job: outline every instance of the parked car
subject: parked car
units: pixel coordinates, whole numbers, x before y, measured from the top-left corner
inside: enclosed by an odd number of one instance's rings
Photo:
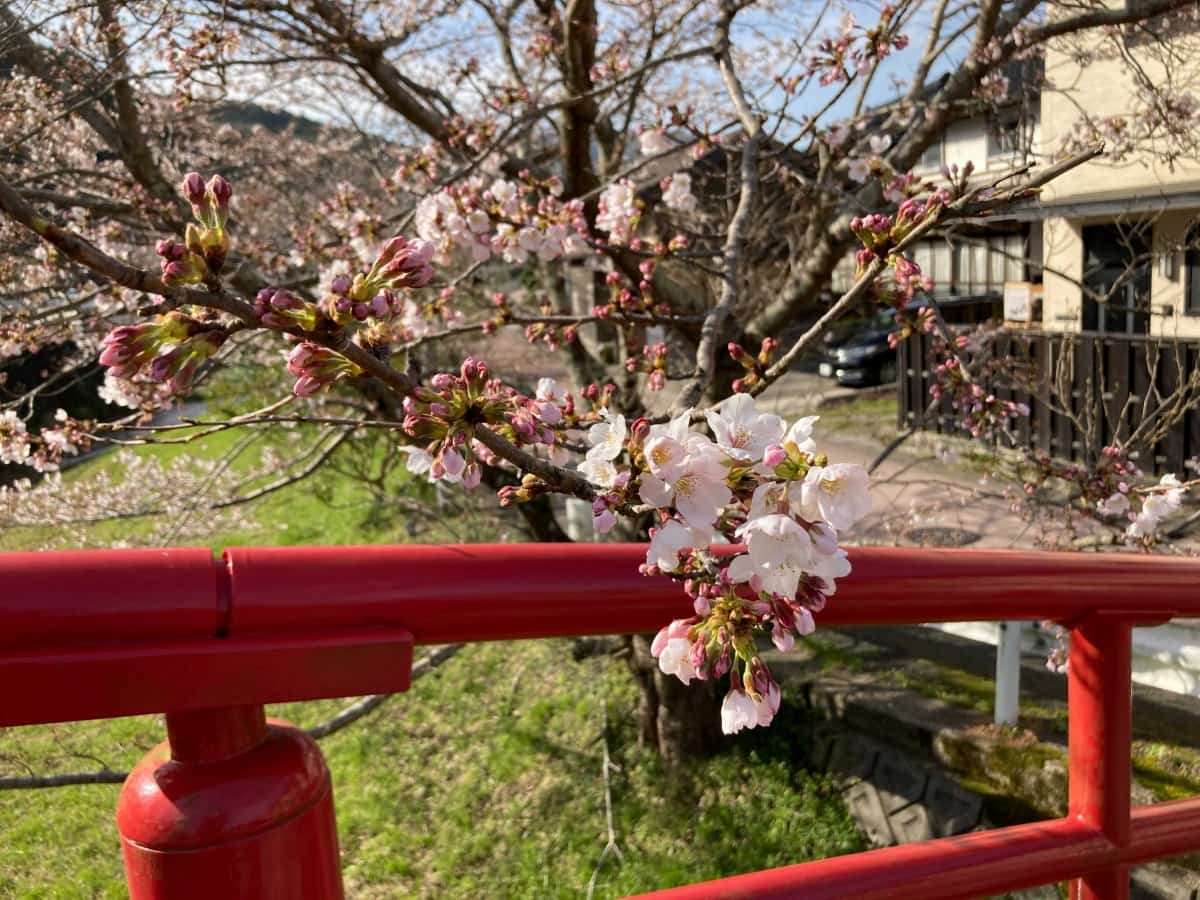
[[[858,325],[833,337],[825,346],[823,357],[818,366],[819,374],[825,377],[835,377],[840,385],[855,387],[890,383],[896,381],[898,370],[897,351],[888,345],[888,336],[896,327],[894,310],[887,309],[861,321]]]

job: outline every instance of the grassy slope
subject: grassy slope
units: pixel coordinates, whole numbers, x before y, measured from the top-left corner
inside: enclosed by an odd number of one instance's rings
[[[860,849],[862,843],[837,794],[793,764],[804,738],[803,723],[785,721],[669,783],[652,757],[637,748],[630,719],[634,688],[617,661],[572,662],[563,642],[529,642],[471,646],[376,714],[322,743],[334,776],[347,885],[353,897],[582,897],[605,840],[600,737],[605,706],[610,716],[610,748],[621,771],[613,775],[616,827],[625,862],[605,862],[596,896],[610,896]],[[87,786],[49,790],[0,792],[0,897],[124,897],[113,812],[116,786]],[[278,492],[255,506],[250,528],[211,533],[210,547],[242,543],[365,543],[406,539],[405,523],[353,481],[332,475]],[[0,731],[0,776],[127,767],[162,736],[161,722],[154,716]],[[289,705],[274,712],[302,725],[315,724],[341,706],[339,700]],[[495,527],[471,518],[453,523],[458,537],[496,539]],[[208,456],[227,452],[234,436],[223,432],[188,450]],[[0,539],[0,550],[39,543],[41,534],[11,532]],[[139,528],[137,521],[102,526],[101,537],[129,535]],[[72,479],[113,464],[109,456],[74,470]],[[435,522],[421,540],[446,539]],[[179,449],[142,450],[167,457]],[[388,483],[404,491],[402,473]]]
[[[571,661],[565,642],[474,645],[364,721],[321,742],[334,776],[347,885],[352,896],[549,897],[582,895],[605,842],[600,737],[606,704],[610,712],[609,746],[620,770],[611,777],[617,833],[625,862],[604,864],[596,896],[611,896],[860,849],[860,838],[834,790],[792,763],[805,742],[804,722],[784,720],[773,731],[753,736],[669,784],[653,757],[637,748],[629,713],[633,706],[632,684],[616,660]],[[0,792],[0,897],[123,897],[113,811],[117,786]],[[3,735],[4,770],[94,768],[98,757],[114,768],[127,766],[162,735],[156,716],[8,731]],[[300,724],[315,724],[340,705],[334,701],[291,705],[272,711]]]

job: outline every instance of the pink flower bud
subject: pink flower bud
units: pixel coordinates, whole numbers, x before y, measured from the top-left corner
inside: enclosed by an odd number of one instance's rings
[[[440,457],[441,462],[445,472],[449,477],[454,478],[461,476],[465,468],[465,460],[461,454],[456,450],[451,449],[443,452]]]
[[[212,176],[207,185],[207,191],[212,197],[218,211],[226,211],[232,195],[232,188],[228,181],[218,174]]]
[[[465,467],[462,477],[462,483],[466,489],[472,490],[480,485],[482,477],[482,471],[480,466],[473,461]]]
[[[781,445],[770,445],[764,451],[762,459],[762,464],[769,469],[773,469],[782,463],[788,458],[786,452]]]
[[[206,196],[206,186],[202,176],[196,172],[191,172],[186,175],[182,183],[182,192],[184,196],[192,206],[197,207],[204,204]]]

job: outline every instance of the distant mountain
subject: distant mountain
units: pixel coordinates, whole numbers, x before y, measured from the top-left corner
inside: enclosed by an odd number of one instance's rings
[[[248,131],[255,127],[260,126],[273,133],[280,133],[290,130],[298,137],[304,140],[314,140],[325,126],[309,118],[284,111],[269,109],[254,103],[244,102],[226,102],[213,108],[210,114],[215,120],[223,124],[227,124],[241,131]]]

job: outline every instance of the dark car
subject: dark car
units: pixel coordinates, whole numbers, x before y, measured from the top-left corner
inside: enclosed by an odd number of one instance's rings
[[[854,387],[890,383],[896,381],[898,369],[897,351],[888,345],[888,334],[896,329],[895,311],[888,309],[861,320],[828,341],[819,364],[819,373],[826,377],[836,377],[839,384]]]

